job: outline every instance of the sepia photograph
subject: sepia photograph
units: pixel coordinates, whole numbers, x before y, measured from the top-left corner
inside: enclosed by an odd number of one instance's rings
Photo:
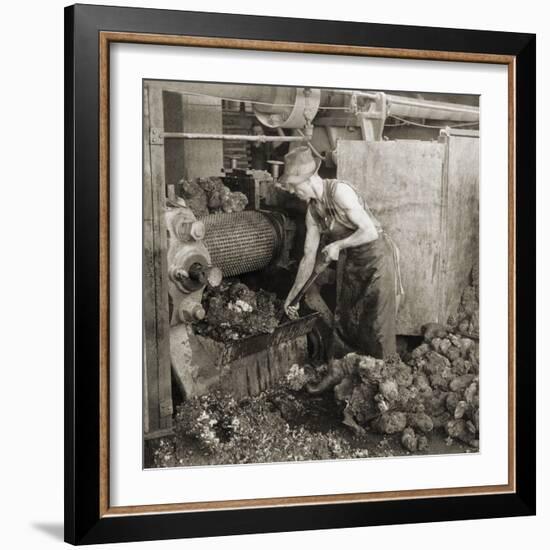
[[[421,90],[337,89],[258,84],[144,80],[143,87],[143,463],[145,469],[324,460],[342,460],[473,453],[480,452],[479,385],[479,134],[480,104],[478,95],[430,93]]]

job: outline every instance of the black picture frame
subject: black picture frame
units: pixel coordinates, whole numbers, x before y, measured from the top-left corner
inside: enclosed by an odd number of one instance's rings
[[[531,515],[535,514],[536,483],[535,478],[535,174],[535,89],[536,35],[529,34],[238,15],[84,5],[76,5],[65,8],[65,430],[65,541],[74,544],[86,544],[256,533]],[[100,35],[101,31],[171,35],[350,46],[438,52],[458,52],[512,56],[515,73],[515,151],[515,194],[511,197],[515,202],[515,328],[515,387],[515,488],[509,493],[324,504],[145,514],[113,515],[102,513],[100,490],[100,466],[103,459],[100,437],[100,315],[100,267],[102,251],[100,245]]]

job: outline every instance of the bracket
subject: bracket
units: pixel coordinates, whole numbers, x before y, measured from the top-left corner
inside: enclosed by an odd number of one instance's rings
[[[150,129],[150,144],[153,145],[164,145],[164,132],[162,129],[153,127],[151,128]]]

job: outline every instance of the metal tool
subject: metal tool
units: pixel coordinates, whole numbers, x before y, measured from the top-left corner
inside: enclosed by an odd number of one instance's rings
[[[316,263],[310,276],[303,286],[291,301],[288,306],[291,307],[295,307],[301,300],[318,277],[330,264],[332,260],[324,253],[323,253]],[[279,323],[285,318],[286,312],[284,307],[279,319]]]

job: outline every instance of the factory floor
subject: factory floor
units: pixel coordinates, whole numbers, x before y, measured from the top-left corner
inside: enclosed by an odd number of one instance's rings
[[[197,431],[190,422],[189,411],[182,408],[175,418],[175,435],[150,442],[145,461],[145,468],[199,466],[245,463],[392,457],[465,453],[476,452],[472,447],[447,437],[443,429],[434,429],[428,436],[428,449],[410,453],[401,445],[401,434],[385,435],[369,431],[362,435],[357,435],[342,423],[342,411],[338,407],[331,391],[319,396],[312,396],[303,391],[294,392],[282,387],[278,387],[240,404],[231,403],[224,412],[223,400],[217,406],[217,413],[211,408],[206,407],[193,417],[211,424],[222,423],[224,418],[229,418],[241,425],[236,432],[232,433],[230,442],[219,441],[208,428]]]

